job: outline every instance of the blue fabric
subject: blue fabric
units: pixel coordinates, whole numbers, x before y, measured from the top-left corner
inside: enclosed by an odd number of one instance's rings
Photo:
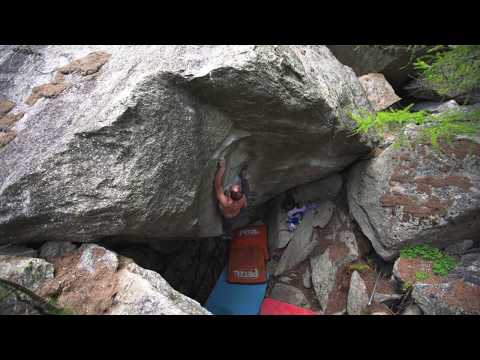
[[[300,208],[295,208],[291,210],[287,213],[288,218],[287,219],[288,229],[290,232],[294,232],[300,223],[303,218],[304,214],[309,210],[312,210],[317,208],[321,205],[317,203],[307,203],[304,207]]]
[[[205,308],[215,315],[256,315],[260,314],[261,307],[266,293],[267,286],[267,282],[262,284],[232,284],[227,282],[228,270],[228,264],[222,272],[222,273],[207,301],[205,304]]]

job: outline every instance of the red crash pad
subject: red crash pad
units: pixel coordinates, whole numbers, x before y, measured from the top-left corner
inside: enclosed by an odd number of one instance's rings
[[[264,257],[264,253],[262,249],[257,247],[237,247],[235,248],[231,247],[230,251],[228,269],[228,282],[242,284],[256,284],[263,283],[267,281],[266,265]]]
[[[234,232],[231,244],[231,248],[255,247],[261,249],[263,252],[265,261],[269,259],[268,249],[267,230],[267,226],[263,224],[261,225],[250,226],[240,229],[239,229]]]
[[[316,313],[310,310],[287,303],[270,298],[265,298],[261,308],[260,315],[317,315]]]

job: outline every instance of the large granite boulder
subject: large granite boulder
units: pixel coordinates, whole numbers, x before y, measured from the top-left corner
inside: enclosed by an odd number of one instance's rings
[[[370,73],[380,73],[384,74],[388,81],[396,88],[400,88],[410,79],[409,75],[414,71],[413,66],[410,60],[412,55],[405,49],[399,48],[390,50],[372,46],[344,45],[328,45],[329,48],[339,61],[353,69],[358,76],[364,75]]]
[[[198,46],[112,46],[108,45],[16,46],[0,46],[0,92],[3,100],[16,104],[12,111],[9,106],[4,110],[25,115],[13,124],[9,140],[0,151],[0,243],[53,240],[58,241],[90,241],[107,236],[131,240],[186,238],[215,236],[221,234],[221,221],[214,196],[213,181],[218,159],[223,156],[227,162],[226,184],[246,165],[251,189],[259,195],[250,205],[255,206],[290,188],[326,177],[343,169],[372,148],[367,137],[349,136],[354,124],[347,114],[361,107],[371,109],[361,86],[352,70],[342,65],[325,46]]]
[[[351,171],[348,184],[348,199],[351,212],[379,255],[387,261],[392,260],[398,255],[399,250],[410,244],[430,243],[441,248],[466,239],[476,239],[480,231],[480,139],[457,137],[449,144],[441,142],[440,149],[436,149],[427,141],[419,141],[418,133],[419,127],[414,126],[407,129],[406,134],[412,146],[390,146],[374,158],[356,164]]]

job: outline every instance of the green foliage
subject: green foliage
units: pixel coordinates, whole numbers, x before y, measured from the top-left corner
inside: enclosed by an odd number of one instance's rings
[[[430,276],[428,272],[418,271],[420,272],[416,272],[415,276],[417,281],[422,281],[427,280]]]
[[[480,110],[465,112],[466,111],[453,110],[437,115],[430,115],[423,111],[417,112],[410,112],[412,104],[404,109],[384,111],[373,114],[366,111],[361,111],[357,114],[351,113],[350,116],[356,123],[357,127],[353,130],[353,134],[374,132],[375,134],[383,137],[387,131],[397,136],[396,147],[404,145],[408,142],[402,131],[406,125],[410,123],[420,125],[426,125],[420,132],[419,139],[423,141],[430,141],[436,149],[440,149],[439,140],[444,140],[450,143],[454,137],[460,135],[472,136],[480,133]]]
[[[435,117],[431,116],[431,124],[422,130],[424,139],[429,139],[434,147],[439,148],[439,143],[437,142],[441,139],[447,142],[451,142],[454,136],[462,135],[473,136],[480,133],[480,110],[479,110],[469,112],[451,111],[443,113]]]
[[[424,111],[410,113],[410,108],[414,105],[412,104],[404,109],[396,110],[383,111],[373,114],[366,111],[361,111],[357,114],[353,113],[350,114],[351,118],[357,123],[357,127],[353,132],[354,134],[363,133],[368,133],[372,129],[379,135],[384,136],[386,131],[393,132],[397,132],[409,123],[424,124],[427,115]]]
[[[413,287],[413,282],[408,280],[406,281],[405,281],[402,287],[403,291],[407,291],[411,288]]]
[[[448,47],[439,45],[429,50],[425,55],[417,59],[414,64],[415,69],[420,73],[419,80],[423,81],[427,86],[438,93],[439,95],[455,97],[462,94],[467,94],[475,90],[480,90],[480,45],[460,45],[453,47]]]
[[[420,258],[424,260],[431,261],[433,262],[432,270],[434,274],[441,276],[445,276],[455,267],[456,263],[455,259],[453,257],[446,255],[438,249],[427,245],[416,245],[418,246],[408,247],[400,251],[400,256],[404,258]]]
[[[370,266],[367,264],[361,263],[357,263],[349,266],[349,269],[352,273],[353,271],[357,271],[361,273],[362,273],[368,270],[370,270]]]

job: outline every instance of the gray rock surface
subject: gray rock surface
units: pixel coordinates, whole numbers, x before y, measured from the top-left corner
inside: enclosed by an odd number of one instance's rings
[[[337,196],[341,189],[343,184],[342,176],[336,174],[326,178],[303,185],[292,189],[292,193],[294,198],[298,203],[303,204],[310,202],[317,202],[329,200],[333,200]]]
[[[391,146],[372,159],[360,162],[354,166],[350,174],[348,185],[348,200],[351,213],[380,256],[386,260],[391,260],[397,256],[400,250],[408,244],[429,243],[439,247],[443,247],[458,241],[474,237],[480,233],[480,140],[459,137],[453,140],[452,145],[441,145],[442,152],[423,142],[415,144],[412,149]],[[406,132],[408,138],[414,140],[418,135],[419,127],[410,127]]]
[[[437,276],[432,273],[432,263],[428,261],[417,259],[408,259],[400,258],[395,262],[393,274],[396,279],[401,282],[413,284],[412,297],[416,303],[426,315],[476,315],[480,314],[480,253],[473,253],[462,256],[459,262],[453,270],[446,276]],[[427,279],[420,281],[416,280],[416,274],[420,271],[430,274]]]
[[[19,256],[0,255],[0,278],[2,278],[18,284],[34,291],[38,289],[48,280],[54,278],[54,266],[50,263],[42,259]]]
[[[0,91],[6,99],[17,103],[15,110],[26,114],[15,124],[16,138],[0,150],[0,242],[55,241],[92,241],[107,236],[130,240],[190,238],[214,236],[221,234],[221,222],[213,191],[213,180],[219,157],[224,156],[227,162],[226,184],[235,176],[246,163],[251,188],[258,196],[251,206],[255,206],[290,188],[326,177],[343,169],[371,149],[372,145],[367,137],[348,136],[354,125],[347,112],[369,105],[354,72],[344,66],[323,46],[183,45],[179,46],[133,45],[78,45],[18,46],[0,46]]]
[[[308,266],[303,276],[303,285],[306,289],[310,289],[312,287],[311,272],[309,267]]]
[[[144,269],[133,263],[129,263],[119,276],[118,285],[118,292],[112,305],[107,314],[114,315],[129,315],[133,314],[150,315],[209,315],[211,314],[196,301],[185,296],[171,287],[159,274],[149,270]]]
[[[358,272],[354,271],[352,274],[350,284],[348,295],[347,310],[348,315],[361,315],[363,310],[367,307],[369,299],[367,288],[365,283]]]
[[[277,249],[281,249],[285,248],[293,237],[294,233],[288,231],[288,227],[287,222],[288,216],[287,212],[282,208],[282,204],[284,200],[284,196],[283,194],[276,197],[270,202],[269,207],[267,224],[268,228],[268,234],[269,250],[273,253]]]
[[[280,283],[276,283],[271,292],[270,295],[271,298],[291,304],[302,307],[309,308],[310,304],[301,290],[293,286],[285,284]]]
[[[444,250],[447,254],[452,255],[462,255],[468,250],[473,247],[475,241],[471,240],[465,240],[450,245],[445,248]]]
[[[325,201],[327,202],[322,202],[318,208],[314,210],[314,216],[312,226],[314,227],[318,227],[323,228],[327,226],[331,219],[334,211],[335,209],[335,205],[334,203],[330,201]]]
[[[375,111],[380,111],[384,110],[401,100],[401,99],[395,92],[391,86],[385,78],[383,74],[377,73],[369,73],[358,78],[367,95],[367,97]]]
[[[313,226],[314,218],[315,216],[314,211],[307,211],[304,216],[300,224],[295,231],[293,236],[286,249],[283,253],[275,270],[275,275],[277,276],[293,268],[306,259],[318,244],[314,239]]]
[[[411,74],[413,69],[408,52],[402,49],[395,51],[384,50],[370,46],[346,45],[328,45],[329,48],[339,61],[353,69],[358,76],[364,75],[370,73],[382,73],[393,86],[397,88],[402,86],[410,79],[409,74]]]

